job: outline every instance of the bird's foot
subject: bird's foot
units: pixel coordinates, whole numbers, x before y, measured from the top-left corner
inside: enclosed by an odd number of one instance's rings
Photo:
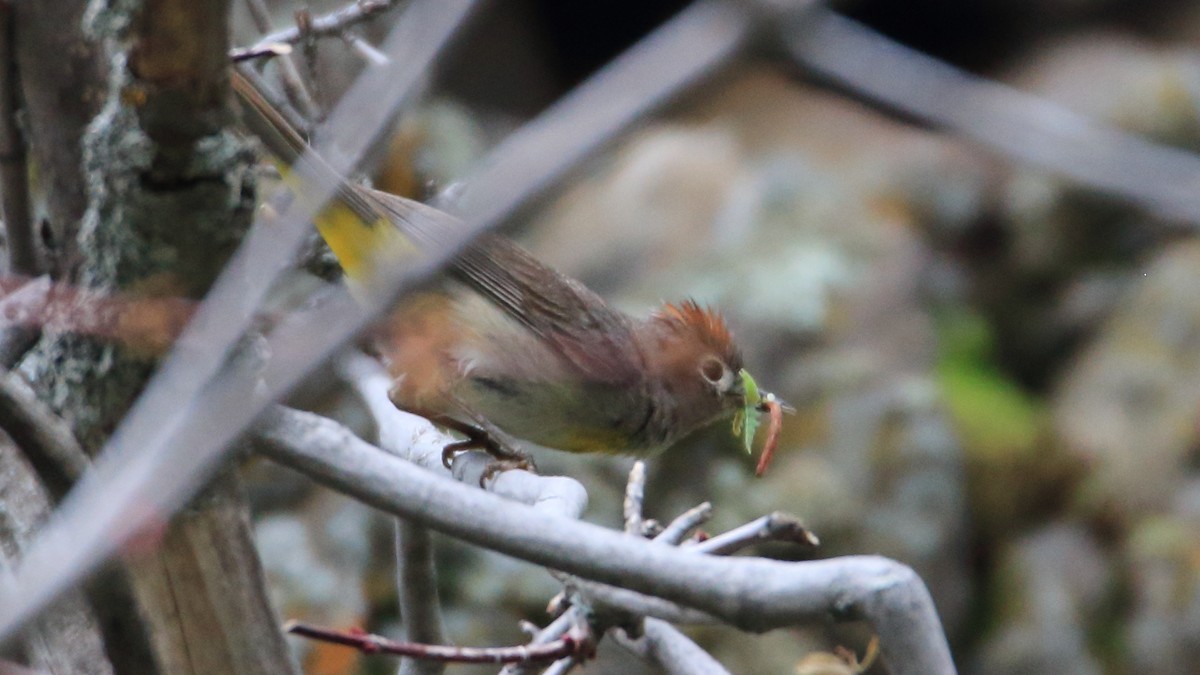
[[[489,463],[480,477],[479,481],[480,487],[486,487],[487,482],[493,479],[498,474],[510,470],[523,470],[537,474],[537,469],[532,459],[526,455],[520,459],[497,459],[493,460]]]
[[[484,418],[473,415],[476,423],[472,424],[444,414],[427,411],[411,411],[428,419],[435,424],[465,436],[464,440],[446,444],[442,449],[442,463],[447,469],[451,468],[454,457],[461,452],[478,449],[486,452],[494,458],[488,465],[480,479],[481,486],[500,472],[512,469],[522,469],[536,473],[536,467],[531,456],[518,448],[513,440],[504,432]]]

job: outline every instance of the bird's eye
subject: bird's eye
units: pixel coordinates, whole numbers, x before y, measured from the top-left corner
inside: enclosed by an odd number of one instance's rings
[[[727,370],[724,364],[718,359],[710,357],[704,360],[701,364],[700,370],[703,377],[712,384],[716,385],[721,384],[726,377]]]

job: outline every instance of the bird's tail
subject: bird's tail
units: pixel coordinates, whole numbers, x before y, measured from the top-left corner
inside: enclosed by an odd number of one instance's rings
[[[291,167],[304,156],[307,166],[337,184],[336,196],[314,219],[314,224],[352,282],[368,286],[382,265],[398,264],[408,260],[438,236],[454,219],[449,215],[418,202],[356,185],[337,172],[317,154],[310,152],[307,140],[270,101],[256,82],[235,68],[231,78],[231,86],[240,105],[242,123],[273,155],[286,182],[291,179]]]

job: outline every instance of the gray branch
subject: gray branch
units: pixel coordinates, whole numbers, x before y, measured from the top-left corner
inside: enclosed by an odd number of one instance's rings
[[[0,298],[0,368],[8,369],[20,361],[41,336],[40,319],[49,302],[53,283],[47,275],[27,282]]]
[[[884,655],[894,672],[933,675],[955,672],[949,650],[927,588],[908,566],[877,556],[854,556],[820,561],[793,563],[752,558],[718,558],[635,538],[524,506],[437,476],[387,454],[346,432],[337,433],[319,416],[278,407],[264,416],[256,430],[255,445],[260,451],[279,462],[302,471],[322,483],[387,512],[501,553],[612,585],[618,585],[707,612],[741,629],[763,631],[815,620],[867,620],[880,637]]]
[[[710,502],[705,502],[688,510],[674,519],[658,534],[654,537],[655,541],[676,545],[682,542],[687,535],[710,519],[713,514],[713,508]]]
[[[798,519],[787,514],[776,512],[714,537],[690,546],[688,550],[717,555],[724,555],[733,553],[760,541],[788,541],[808,547],[814,547],[820,544],[816,535],[806,529]]]
[[[428,529],[403,520],[396,520],[397,572],[400,612],[404,632],[403,640],[407,642],[439,645],[446,644],[446,640],[437,588],[437,579],[432,539]],[[445,669],[445,663],[440,661],[406,658],[401,661],[399,675],[440,675]]]
[[[36,620],[23,635],[25,655],[40,672],[62,675],[106,674],[115,672],[105,653],[103,639],[95,616],[79,590],[73,590],[62,597]],[[0,574],[7,575],[8,561],[17,559],[40,525],[49,517],[51,506],[49,496],[40,486],[36,474],[9,440],[0,434],[0,549]]]
[[[646,475],[646,467],[644,461],[639,460],[633,464],[627,481],[623,504],[624,531],[628,534],[640,535],[642,531]]]
[[[778,24],[785,47],[798,63],[840,83],[861,96],[881,102],[901,112],[962,135],[1008,157],[1058,172],[1077,182],[1130,200],[1167,217],[1195,222],[1200,211],[1200,155],[1162,145],[1076,113],[1047,100],[968,73],[895,42],[858,23],[818,6]]]
[[[643,634],[637,641],[626,637],[619,637],[617,642],[633,653],[656,664],[668,675],[729,675],[727,670],[710,655],[677,629],[665,621],[649,618],[643,624]]]
[[[372,18],[392,8],[397,4],[396,0],[359,0],[347,6],[324,15],[313,17],[307,31],[302,31],[295,26],[265,35],[254,45],[244,50],[234,50],[230,55],[237,59],[243,51],[256,51],[275,44],[293,44],[309,37],[341,36],[349,28]]]
[[[19,83],[15,81],[18,72],[14,41],[13,7],[8,2],[0,4],[0,188],[9,259],[8,273],[26,276],[36,276],[42,272],[29,200],[29,173],[25,142],[20,130],[17,118],[19,93]]]
[[[307,130],[310,128],[309,123],[319,118],[320,108],[312,93],[305,82],[293,54],[283,54],[277,61],[280,76],[289,99],[301,112],[305,119],[305,124],[299,128]],[[265,0],[244,0],[257,29],[264,34],[270,30],[270,13]],[[260,51],[283,42],[275,40],[267,42],[261,41],[248,51]],[[231,50],[231,58],[239,60],[239,50]]]
[[[58,502],[89,466],[89,459],[74,437],[66,423],[41,402],[31,388],[15,373],[0,374],[0,427],[21,449],[45,484],[52,497]]]
[[[44,261],[55,279],[64,280],[78,262],[79,248],[77,237],[87,205],[86,181],[83,169],[83,134],[104,101],[107,60],[100,57],[96,43],[82,33],[83,16],[88,0],[57,0],[53,2],[29,2],[9,3],[14,9],[16,54],[22,97],[28,113],[25,118],[30,160],[38,167],[37,196],[45,199],[47,225],[53,239]]]

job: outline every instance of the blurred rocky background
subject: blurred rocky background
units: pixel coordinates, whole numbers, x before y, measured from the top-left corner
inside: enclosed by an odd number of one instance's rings
[[[795,406],[773,468],[760,480],[725,426],[711,429],[652,462],[648,496],[649,514],[664,520],[705,499],[717,508],[709,530],[720,531],[776,509],[800,515],[823,539],[818,556],[878,552],[911,564],[930,585],[963,673],[1192,673],[1200,659],[1200,426],[1200,245],[1191,222],[1169,222],[1038,169],[1015,165],[943,132],[885,114],[766,55],[744,60],[623,138],[542,203],[515,235],[543,258],[633,312],[688,296],[725,310],[759,382]],[[1175,0],[860,1],[833,5],[911,47],[1096,118],[1181,148],[1200,149],[1200,9]],[[472,24],[447,66],[429,78],[426,101],[398,122],[392,142],[380,150],[379,186],[416,197],[452,185],[489,147],[678,9],[685,2],[511,0],[491,4]],[[390,520],[265,464],[251,467],[261,548],[279,607],[288,617],[395,632],[396,617]],[[450,634],[461,645],[513,644],[523,640],[518,619],[545,623],[545,602],[558,590],[545,571],[440,538],[440,581]],[[827,626],[754,637],[712,628],[691,633],[735,673],[791,673],[807,652],[844,645],[863,653],[870,632]],[[590,520],[616,525],[628,459],[539,456],[542,470],[576,476],[590,489]],[[391,660],[358,658],[346,650],[300,645],[311,673],[392,672]],[[337,40],[321,44],[322,95],[331,100],[357,62]],[[641,673],[642,665],[608,648],[614,658],[587,667],[587,673]],[[791,549],[764,549],[763,555],[796,555]],[[278,2],[282,23],[295,6]],[[340,3],[311,2],[316,13]]]

